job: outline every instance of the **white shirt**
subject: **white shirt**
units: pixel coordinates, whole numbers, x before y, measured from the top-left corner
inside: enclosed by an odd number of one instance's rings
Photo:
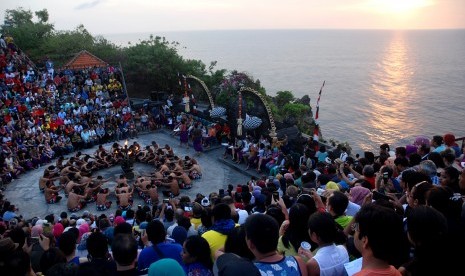
[[[348,156],[349,155],[345,152],[342,152],[339,158],[344,162],[345,162]]]
[[[318,250],[313,258],[318,264],[320,269],[320,276],[342,275],[346,275],[344,264],[349,262],[349,256],[346,248],[342,245],[337,245],[333,244],[331,245],[322,247]]]

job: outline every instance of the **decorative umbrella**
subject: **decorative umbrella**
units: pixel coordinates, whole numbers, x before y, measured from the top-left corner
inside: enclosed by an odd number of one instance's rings
[[[247,114],[246,113],[246,118],[243,123],[243,127],[246,129],[255,129],[261,125],[263,120],[258,117],[254,116],[250,116]]]
[[[226,111],[226,109],[224,107],[218,106],[214,108],[210,111],[210,117],[215,118],[221,117],[221,116],[225,115]]]

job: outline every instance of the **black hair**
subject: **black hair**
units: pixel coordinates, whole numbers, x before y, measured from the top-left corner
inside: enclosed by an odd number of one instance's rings
[[[4,268],[1,270],[5,269],[4,271],[9,273],[6,274],[13,276],[28,275],[29,273],[28,274],[30,267],[30,258],[29,254],[28,254],[22,250],[16,250],[11,253],[8,256],[3,262],[4,262]]]
[[[123,223],[121,223],[114,227],[114,235],[121,234],[131,234],[132,232],[132,227],[129,223],[125,222]]]
[[[246,220],[245,225],[245,229],[247,240],[251,241],[255,247],[257,251],[263,254],[275,251],[277,247],[279,236],[279,226],[276,220],[270,216],[263,214],[257,213],[249,216]]]
[[[212,211],[210,207],[207,207],[202,209],[201,222],[204,227],[208,229],[208,228],[212,226]]]
[[[316,180],[316,174],[312,171],[307,172],[306,174],[302,175],[302,178],[301,179],[303,183],[307,183],[312,182]]]
[[[246,241],[246,236],[245,232],[244,225],[240,225],[242,226],[235,227],[227,236],[224,247],[224,252],[227,253],[233,253],[249,260],[253,260],[255,258],[253,254],[248,247]]]
[[[407,158],[405,157],[397,157],[396,159],[395,157],[394,164],[397,165],[395,166],[400,165],[405,168],[408,167],[409,167],[409,162]]]
[[[167,208],[166,210],[165,208],[164,216],[165,214],[165,218],[168,222],[173,221],[174,217],[174,210],[171,208]]]
[[[184,216],[182,216],[177,219],[177,221],[178,225],[183,227],[186,231],[189,231],[189,229],[191,226],[192,225],[189,218]]]
[[[390,147],[387,143],[383,143],[385,144],[380,145],[380,149],[384,150],[389,152],[390,151]]]
[[[455,193],[460,193],[459,178],[461,173],[455,168],[451,166],[444,168],[443,174],[446,174],[450,179],[449,183],[446,183],[446,185],[452,189]]]
[[[337,224],[333,218],[329,213],[325,212],[315,212],[310,215],[307,224],[309,233],[315,233],[321,241],[323,243],[332,243],[336,241],[338,233],[338,228]]]
[[[356,214],[353,221],[358,224],[358,239],[362,239],[364,236],[368,237],[368,241],[374,257],[394,264],[399,258],[399,256],[405,255],[405,248],[398,242],[406,239],[403,224],[403,219],[392,208],[388,208],[374,203],[369,203],[362,206],[362,207]]]
[[[215,205],[212,211],[212,215],[215,221],[222,220],[231,219],[231,211],[230,207],[227,204],[221,203]]]
[[[75,251],[77,238],[73,232],[67,231],[68,232],[64,232],[60,237],[59,244],[59,249],[67,256],[71,255],[74,251]]]
[[[95,232],[90,234],[86,241],[86,245],[88,252],[92,257],[93,258],[97,258],[104,259],[108,251],[108,241],[105,235],[100,232]]]
[[[25,242],[26,236],[26,235],[22,228],[20,227],[15,227],[8,233],[8,237],[9,237],[14,241],[12,242],[17,243],[19,244],[18,248],[22,248]]]
[[[443,143],[443,137],[438,135],[436,135],[432,137],[433,142],[434,142],[439,145],[442,145]]]
[[[306,206],[308,209],[310,213],[310,214],[316,211],[317,211],[316,203],[311,195],[303,193],[299,196],[298,197],[296,203],[302,204]]]
[[[278,225],[280,225],[284,222],[285,218],[284,214],[283,213],[280,208],[274,205],[271,205],[266,211],[266,215],[268,215],[274,218],[278,223]]]
[[[111,246],[113,258],[120,266],[127,266],[132,264],[136,260],[138,252],[138,247],[137,242],[132,235],[119,234],[113,237],[113,241]]]
[[[331,206],[332,211],[336,214],[336,217],[342,216],[347,208],[349,201],[348,197],[342,192],[336,190],[333,193],[328,199],[327,198],[328,202],[327,204]]]
[[[55,247],[52,247],[48,250],[43,252],[42,256],[41,254],[39,265],[40,263],[40,271],[46,272],[53,266],[59,263],[66,263],[67,261],[66,257],[63,252],[59,249]]]
[[[437,168],[444,168],[446,166],[444,162],[443,158],[440,153],[436,152],[431,152],[428,156],[428,160],[429,160],[433,161]]]
[[[443,214],[433,208],[426,206],[418,206],[412,209],[407,216],[407,226],[409,238],[415,246],[414,255],[412,260],[412,264],[409,268],[412,275],[436,275],[446,273],[443,275],[452,275],[453,267],[457,265],[457,257],[448,250],[450,246],[447,221]],[[444,266],[438,266],[436,261],[440,261]],[[441,255],[436,253],[441,251]]]
[[[299,248],[302,241],[310,241],[310,236],[309,238],[308,232],[305,226],[306,226],[307,221],[311,214],[309,209],[305,205],[300,203],[296,203],[290,208],[289,213],[289,225],[287,229],[282,237],[282,241],[285,247],[290,248],[292,245],[297,253]]]
[[[405,157],[407,154],[406,147],[400,146],[401,147],[396,147],[395,152],[397,154],[401,156],[399,157]]]
[[[373,164],[375,160],[375,158],[374,153],[369,151],[365,151],[364,153],[364,157],[368,165],[369,164]]]
[[[187,237],[187,238],[184,245],[187,252],[188,252],[190,256],[195,258],[195,261],[200,263],[204,265],[205,267],[211,270],[213,266],[213,263],[211,257],[211,253],[209,243],[202,237],[200,236],[194,235]]]
[[[166,230],[162,222],[158,220],[154,220],[154,221],[149,222],[147,226],[146,231],[148,238],[154,245],[162,242],[165,241],[166,237]]]
[[[126,211],[126,217],[129,221],[129,219],[133,219],[135,214],[134,210],[130,209]]]

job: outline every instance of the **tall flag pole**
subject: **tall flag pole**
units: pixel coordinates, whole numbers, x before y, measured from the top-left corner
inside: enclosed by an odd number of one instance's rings
[[[322,90],[325,84],[325,81],[324,81],[319,91],[319,95],[317,100],[315,117],[314,120],[315,120],[315,124],[313,136],[313,140],[317,142],[319,141],[320,132],[319,123],[318,118],[319,120],[319,104],[322,92]],[[315,143],[315,150],[318,150],[318,143]]]

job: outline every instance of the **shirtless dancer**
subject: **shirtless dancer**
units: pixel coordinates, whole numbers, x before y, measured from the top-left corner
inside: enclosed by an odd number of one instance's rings
[[[60,196],[58,196],[58,192],[62,189],[62,187],[58,187],[54,185],[53,186],[53,181],[47,181],[45,185],[44,194],[46,203],[49,204],[53,204],[58,202],[63,198]]]
[[[72,166],[68,166],[64,168],[63,168],[60,173],[60,185],[65,186],[72,178],[70,175],[74,176],[76,174],[80,175],[79,172],[79,171],[76,167]]]
[[[154,184],[148,184],[144,187],[146,188],[140,188],[140,192],[141,190],[144,194],[143,198],[144,198],[145,203],[150,206],[155,205],[153,204],[158,205],[159,200],[158,197],[158,193],[157,186]]]
[[[85,188],[84,191],[84,195],[86,198],[86,202],[89,203],[95,202],[97,198],[97,192],[95,191],[99,191],[103,183],[98,183],[96,184],[93,182],[89,183]]]
[[[82,209],[86,206],[85,197],[84,195],[80,195],[79,192],[79,188],[77,187],[73,187],[68,196],[67,207],[69,212],[76,212]]]
[[[90,181],[82,183],[80,183],[81,178],[80,177],[72,176],[73,177],[65,186],[65,196],[68,196],[71,191],[75,188],[78,188],[86,186],[90,183]]]
[[[119,178],[115,179],[117,186],[120,186],[120,184],[124,184],[124,186],[129,186],[128,183],[127,179],[124,174],[121,174]]]
[[[112,203],[112,201],[108,201],[106,200],[108,195],[109,195],[109,189],[107,188],[105,189],[100,189],[100,190],[97,194],[96,207],[98,212],[99,211],[104,211],[110,208]]]
[[[167,197],[172,196],[177,196],[181,193],[180,192],[178,181],[177,179],[170,175],[167,179],[167,182],[161,182],[161,185],[170,189],[168,190],[162,191],[163,195]]]
[[[131,209],[133,201],[132,202],[132,197],[133,191],[132,189],[130,193],[125,192],[127,191],[122,191],[122,193],[118,194],[116,194],[116,196],[118,200],[118,208],[124,211],[124,210],[128,210]]]
[[[189,177],[192,179],[200,179],[202,176],[202,170],[199,164],[193,159],[191,159],[191,163],[192,165],[187,168],[189,169],[185,169],[185,172],[188,173]]]
[[[179,180],[179,184],[182,189],[188,189],[192,188],[192,180],[189,176],[188,174],[183,171],[181,172],[173,172],[173,177]]]
[[[53,181],[52,182],[60,178],[59,176],[55,177],[51,177],[49,171],[45,170],[44,173],[44,174],[39,180],[39,188],[41,192],[45,192],[44,191],[46,187],[46,183],[49,181]]]

